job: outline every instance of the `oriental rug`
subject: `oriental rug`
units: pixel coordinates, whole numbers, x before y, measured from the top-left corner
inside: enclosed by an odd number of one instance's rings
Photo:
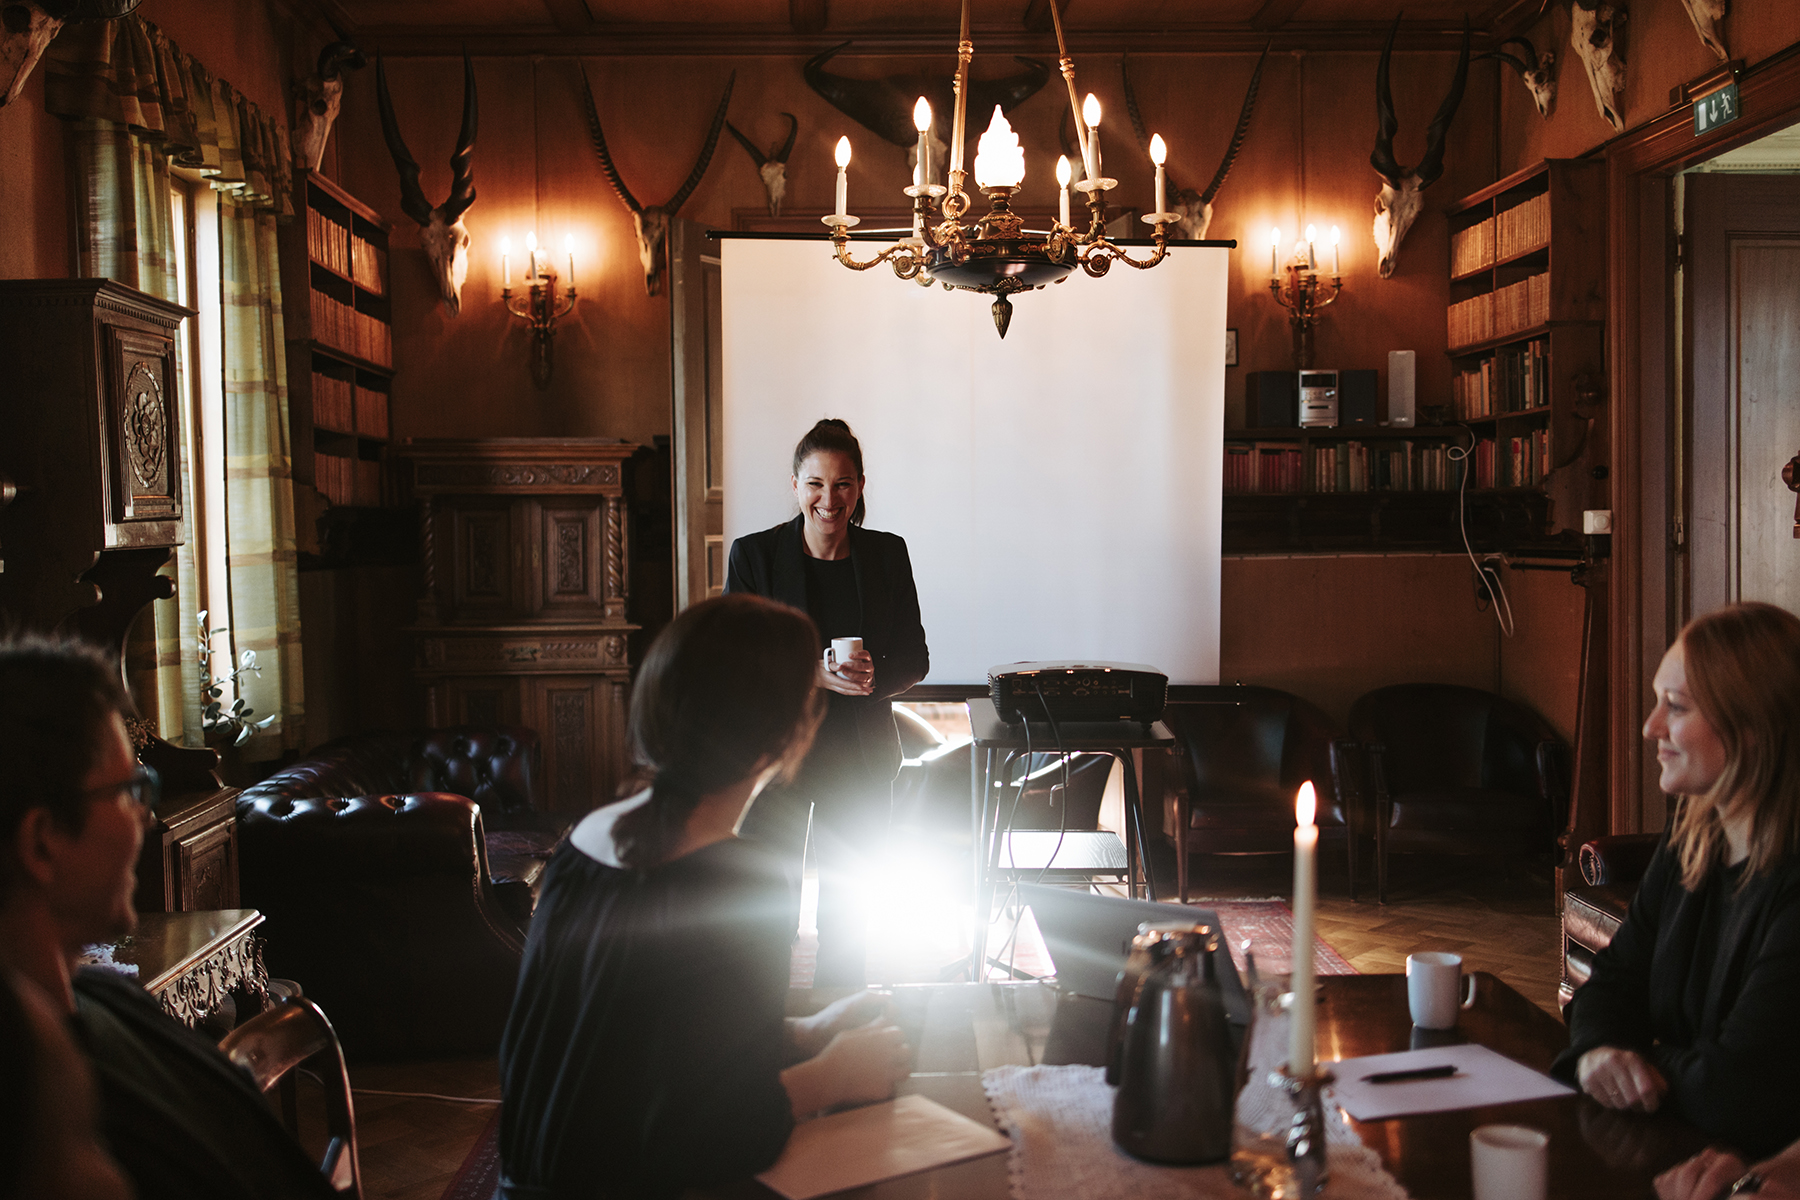
[[[500,1183],[500,1165],[498,1141],[500,1116],[497,1112],[476,1140],[460,1168],[442,1195],[441,1200],[495,1200]]]

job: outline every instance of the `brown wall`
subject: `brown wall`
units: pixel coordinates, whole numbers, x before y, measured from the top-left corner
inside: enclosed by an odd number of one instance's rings
[[[42,73],[35,70],[17,100],[0,110],[0,212],[8,213],[8,236],[0,239],[0,278],[57,278],[69,276],[72,253],[60,122],[44,111]]]

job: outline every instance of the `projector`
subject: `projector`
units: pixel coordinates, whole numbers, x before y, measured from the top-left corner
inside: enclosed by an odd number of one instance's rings
[[[1167,699],[1168,677],[1150,666],[1129,663],[1064,661],[1003,664],[989,669],[991,699],[1001,719],[1009,724],[1047,720],[1078,722],[1133,721],[1149,724],[1160,718]]]

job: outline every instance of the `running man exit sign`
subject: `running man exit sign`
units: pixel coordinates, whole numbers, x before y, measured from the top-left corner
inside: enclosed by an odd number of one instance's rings
[[[1735,80],[1720,89],[1693,101],[1694,132],[1696,136],[1709,132],[1724,124],[1734,121],[1739,115],[1739,96],[1738,87]]]

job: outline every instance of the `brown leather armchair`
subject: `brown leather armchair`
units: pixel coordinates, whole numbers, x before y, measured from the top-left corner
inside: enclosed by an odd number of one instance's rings
[[[1610,835],[1584,843],[1579,850],[1578,863],[1583,885],[1570,887],[1565,891],[1562,922],[1563,940],[1563,965],[1559,989],[1559,1004],[1565,1007],[1575,992],[1591,975],[1593,957],[1608,945],[1622,923],[1650,859],[1664,835],[1660,833]]]
[[[238,801],[241,902],[264,913],[265,960],[272,974],[293,978],[332,1015],[347,1054],[362,1059],[493,1051],[512,997],[536,880],[562,831],[562,821],[538,810],[539,744],[535,732],[521,728],[460,727],[417,732],[357,735],[334,742],[240,794]]]
[[[1338,729],[1324,712],[1298,696],[1273,688],[1237,685],[1184,689],[1184,699],[1167,704],[1162,718],[1177,738],[1175,786],[1165,790],[1163,829],[1176,845],[1178,895],[1186,903],[1189,893],[1189,854],[1291,854],[1293,847],[1295,793],[1304,781],[1314,781],[1321,837],[1345,842],[1352,899],[1355,895],[1357,851],[1349,789],[1340,786],[1351,744],[1337,742]]]
[[[1372,797],[1378,902],[1386,902],[1388,853],[1525,855],[1549,852],[1567,816],[1569,769],[1568,750],[1545,721],[1525,706],[1479,689],[1443,684],[1405,684],[1375,689],[1356,700],[1350,715],[1350,736],[1363,747]]]

